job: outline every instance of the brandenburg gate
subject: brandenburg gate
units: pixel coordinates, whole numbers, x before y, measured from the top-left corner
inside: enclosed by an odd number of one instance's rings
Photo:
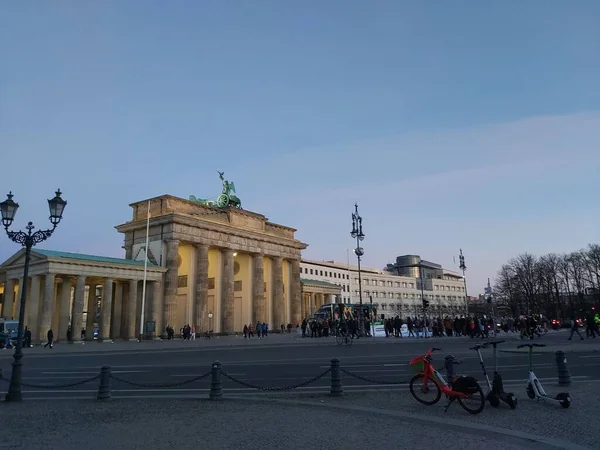
[[[161,314],[155,314],[153,318],[161,329],[168,325],[177,327],[187,323],[194,324],[201,330],[229,333],[242,331],[244,324],[254,324],[258,321],[267,322],[272,329],[288,323],[294,324],[301,322],[301,294],[300,267],[301,251],[308,246],[294,238],[295,229],[270,222],[262,215],[231,207],[221,208],[166,195],[150,200],[150,220],[148,254],[150,261],[166,268]],[[148,200],[131,204],[133,211],[132,220],[115,228],[125,236],[125,257],[130,260],[145,249]],[[209,322],[209,313],[213,313],[212,323]]]

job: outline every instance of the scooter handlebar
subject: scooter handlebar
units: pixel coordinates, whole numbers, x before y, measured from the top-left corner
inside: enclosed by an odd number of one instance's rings
[[[543,344],[524,344],[520,345],[516,348],[518,349],[526,347],[532,348],[535,347],[544,347],[547,345]]]

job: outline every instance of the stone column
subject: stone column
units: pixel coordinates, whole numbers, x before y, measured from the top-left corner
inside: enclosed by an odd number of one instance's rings
[[[136,324],[137,306],[138,280],[130,280],[129,285],[129,291],[127,313],[128,317],[127,322],[127,332],[126,339],[132,341],[136,340]]]
[[[272,257],[272,281],[273,285],[272,289],[273,295],[272,305],[273,311],[273,324],[270,324],[270,329],[275,330],[280,330],[280,326],[284,322],[285,316],[285,308],[283,286],[283,276],[282,263],[283,261],[281,257]]]
[[[291,265],[290,276],[291,302],[291,321],[293,328],[302,321],[301,310],[302,295],[301,291],[300,272],[300,260],[294,259],[290,261]]]
[[[83,321],[84,299],[85,294],[86,276],[78,276],[77,279],[75,291],[75,298],[73,307],[72,320],[72,340],[75,342],[81,342],[81,332]]]
[[[195,289],[195,323],[197,332],[208,330],[207,318],[208,310],[208,284],[209,246],[204,244],[196,245],[196,266]]]
[[[63,277],[60,295],[59,316],[59,326],[55,333],[60,341],[67,341],[67,333],[69,325],[70,312],[71,308],[71,295],[72,281],[70,277]]]
[[[155,338],[160,338],[164,331],[163,316],[164,307],[163,302],[163,290],[162,283],[155,281],[153,284],[153,293],[152,316],[152,320],[155,321]]]
[[[122,317],[122,304],[123,284],[119,281],[114,281],[114,298],[112,315],[111,330],[111,336],[113,340],[116,339],[122,338],[122,331],[121,327]]]
[[[93,340],[94,328],[94,323],[96,322],[97,304],[97,287],[96,283],[90,283],[88,293],[87,312],[87,316],[85,330],[86,328],[86,340]]]
[[[254,325],[259,321],[262,322],[266,320],[266,302],[264,286],[264,256],[261,254],[253,254],[253,273],[252,294],[253,316],[252,320]]]
[[[52,316],[54,308],[55,292],[55,274],[45,274],[44,295],[42,306],[42,311],[40,323],[40,340],[43,340],[46,336],[49,329],[50,331],[52,324]],[[55,338],[57,335],[57,330],[53,330]]]
[[[14,291],[15,285],[15,279],[7,279],[5,286],[4,292],[4,296],[3,317],[7,320],[13,320]]]
[[[112,307],[113,291],[113,279],[106,279],[104,283],[103,289],[103,293],[101,305],[101,322],[99,334],[99,339],[104,342],[110,342],[111,320]]]
[[[222,311],[222,332],[227,333],[234,333],[234,326],[234,259],[232,250],[227,249],[223,251],[223,262],[221,299]]]
[[[315,310],[315,294],[311,293],[310,295],[309,293],[309,315],[310,315],[314,314]]]
[[[166,265],[167,271],[165,275],[165,290],[164,313],[164,320],[165,326],[169,324],[174,326],[177,304],[178,274],[178,258],[179,240],[167,240],[166,261]]]
[[[41,334],[39,327],[40,323],[39,320],[40,293],[41,287],[41,276],[38,275],[31,277],[31,286],[30,295],[28,295],[26,307],[27,313],[25,325],[31,330],[32,336],[32,342],[39,343]],[[27,280],[23,281],[27,283]]]

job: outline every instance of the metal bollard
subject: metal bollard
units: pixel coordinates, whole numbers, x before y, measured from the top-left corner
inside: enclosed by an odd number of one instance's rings
[[[107,400],[111,398],[110,379],[111,381],[111,370],[110,366],[102,366],[100,374],[100,379],[97,396],[97,400]]]
[[[221,363],[218,361],[214,361],[212,365],[211,372],[211,384],[209,398],[211,400],[217,400],[221,399],[223,394],[222,389],[222,384]]]
[[[336,397],[343,396],[343,390],[341,377],[340,362],[339,358],[333,358],[331,361],[330,371],[331,375],[331,380],[330,395]]]
[[[571,385],[571,376],[569,370],[567,366],[567,360],[564,351],[555,351],[556,360],[558,372],[558,384],[561,386],[567,386]]]

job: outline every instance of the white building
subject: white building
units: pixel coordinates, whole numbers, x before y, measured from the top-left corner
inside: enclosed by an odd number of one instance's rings
[[[378,314],[388,317],[399,315],[404,316],[422,315],[422,299],[424,298],[430,302],[429,313],[433,315],[460,314],[465,313],[465,286],[463,277],[457,273],[444,269],[440,265],[422,260],[417,256],[408,255],[397,258],[397,264],[389,265],[383,270],[361,266],[362,296],[363,303],[371,302],[377,306]],[[358,267],[351,264],[327,261],[302,260],[300,264],[301,278],[331,283],[341,287],[341,295],[335,300],[344,303],[359,303]],[[424,282],[421,284],[421,271]],[[316,309],[321,305],[315,305]]]

